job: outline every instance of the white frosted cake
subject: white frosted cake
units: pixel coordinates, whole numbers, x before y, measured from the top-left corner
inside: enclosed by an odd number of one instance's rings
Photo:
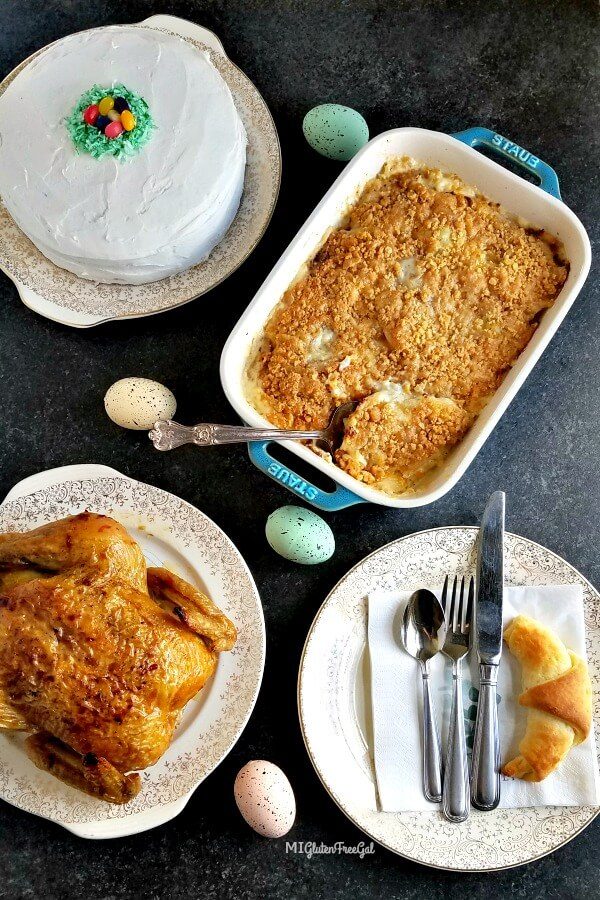
[[[0,197],[16,223],[45,256],[57,265],[93,281],[138,284],[154,281],[182,271],[205,259],[225,234],[234,219],[242,194],[246,155],[246,134],[227,85],[205,54],[177,36],[137,26],[113,26],[70,36],[52,45],[23,68],[0,98]]]

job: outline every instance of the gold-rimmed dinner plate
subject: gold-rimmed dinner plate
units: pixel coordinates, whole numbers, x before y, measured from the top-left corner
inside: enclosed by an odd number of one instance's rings
[[[447,527],[417,533],[394,541],[362,560],[335,586],[319,610],[309,632],[301,660],[298,683],[298,703],[300,722],[306,748],[322,784],[346,816],[375,841],[398,854],[428,866],[455,871],[492,871],[525,864],[554,851],[579,834],[599,813],[598,807],[542,807],[498,810],[484,813],[473,810],[467,822],[456,825],[445,820],[440,811],[391,813],[378,810],[374,769],[368,657],[366,650],[366,596],[376,588],[400,589],[408,584],[440,584],[447,573],[474,570],[477,527]],[[566,561],[533,541],[509,533],[505,534],[506,582],[514,585],[580,584],[584,601],[588,664],[594,690],[600,685],[600,595],[586,579]],[[594,702],[594,727],[600,728],[600,706]]]

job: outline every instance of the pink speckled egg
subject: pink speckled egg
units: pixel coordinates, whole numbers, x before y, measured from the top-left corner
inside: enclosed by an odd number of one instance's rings
[[[288,778],[278,766],[265,760],[255,760],[248,762],[239,772],[234,783],[234,796],[240,813],[249,826],[262,835],[269,838],[278,838],[286,834],[294,824],[296,808],[294,793]]]

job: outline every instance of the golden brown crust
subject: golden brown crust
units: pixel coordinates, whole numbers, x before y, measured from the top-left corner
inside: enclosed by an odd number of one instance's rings
[[[568,265],[559,258],[559,242],[543,232],[526,229],[495,204],[469,190],[455,177],[442,179],[441,172],[426,168],[382,174],[369,183],[342,226],[332,232],[300,278],[288,289],[265,326],[264,339],[249,369],[254,387],[250,399],[269,420],[279,427],[324,428],[334,408],[345,401],[368,398],[387,381],[403,386],[408,395],[450,399],[460,406],[471,422],[495,390],[530,339],[544,310],[551,306],[568,274]],[[366,467],[364,480],[377,486],[386,476]],[[462,437],[462,429],[450,429],[446,437],[447,451]],[[402,457],[398,462],[400,479],[407,480]]]
[[[220,652],[232,649],[236,641],[237,633],[235,626],[206,595],[175,574],[163,568],[152,567],[147,569],[148,589],[153,599],[174,615],[177,620],[182,622],[197,635],[201,637],[211,650]]]
[[[409,398],[395,401],[379,400],[379,393],[366,398],[346,421],[344,440],[335,457],[338,466],[366,484],[383,483],[388,479],[393,485],[396,492],[407,491],[429,470],[441,461],[449,446],[455,444],[466,431],[471,421],[467,413],[453,401],[431,397]]]
[[[566,756],[573,745],[573,729],[566,729],[556,720],[547,719],[542,723],[536,722],[533,727],[528,727],[525,735],[519,746],[520,754],[502,768],[502,772],[508,777],[518,778],[527,781],[538,782],[543,780],[554,771]]]
[[[586,663],[571,652],[572,668],[562,676],[529,689],[520,696],[519,702],[522,706],[534,708],[552,715],[568,723],[575,732],[575,745],[586,739],[590,731],[592,716],[592,695],[590,681]]]
[[[573,745],[584,741],[591,729],[591,686],[586,663],[575,654],[568,651],[561,640],[545,626],[527,616],[519,615],[505,629],[504,636],[511,651],[521,663],[524,690],[518,702],[529,709],[526,732],[519,746],[520,754],[505,765],[502,770],[505,775],[531,781],[541,781],[557,768]]]
[[[0,684],[0,730],[17,731],[29,731],[30,727],[25,718],[16,711],[11,705],[8,696]]]
[[[568,670],[571,666],[570,655],[563,642],[548,628],[530,617],[523,615],[518,615],[507,625],[504,631],[504,638],[511,652],[523,666],[523,679],[533,679],[531,685],[551,680]]]
[[[137,795],[141,787],[141,780],[139,774],[122,774],[104,758],[97,758],[92,753],[84,757],[77,754],[47,733],[42,732],[29,736],[25,743],[27,754],[37,767],[52,774],[60,780],[99,799],[116,804],[124,804]]]

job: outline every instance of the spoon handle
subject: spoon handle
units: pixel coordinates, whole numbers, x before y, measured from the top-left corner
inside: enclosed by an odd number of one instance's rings
[[[323,432],[237,426],[202,423],[192,426],[185,426],[173,421],[168,420],[156,422],[153,429],[149,433],[150,439],[157,450],[170,450],[188,443],[205,446],[262,440],[272,440],[277,441],[290,440],[306,440],[319,439],[323,437]]]
[[[423,783],[424,793],[427,799],[433,802],[442,802],[442,761],[440,740],[429,681],[429,671],[427,663],[422,663],[421,668],[423,684]]]

